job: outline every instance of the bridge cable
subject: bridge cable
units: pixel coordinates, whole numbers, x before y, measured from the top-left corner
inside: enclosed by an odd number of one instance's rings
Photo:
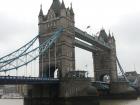
[[[129,81],[129,80],[126,76],[124,71],[117,57],[116,58],[117,62],[120,69],[122,73],[122,74],[127,82],[129,83],[129,85],[135,88],[137,87],[136,84],[137,80],[136,78],[135,82],[133,82]]]
[[[25,76],[27,76],[27,63],[25,66]],[[27,62],[27,54],[25,57],[25,62]]]
[[[10,70],[8,75],[10,76],[11,72],[10,74],[11,71]]]
[[[16,68],[16,76],[18,76],[18,68]],[[18,65],[18,59],[16,62],[16,65]]]
[[[51,64],[50,59],[50,46],[49,49],[49,79],[50,77],[50,62]]]
[[[33,62],[31,62],[31,78],[32,76],[32,70],[33,72],[32,68],[33,69],[32,65],[33,67]]]
[[[50,38],[45,40],[45,42],[40,45],[32,50],[27,51],[29,47],[31,47],[31,46],[34,42],[34,39],[31,43],[30,46],[27,47],[26,49],[25,47],[25,50],[17,56],[12,59],[2,62],[0,64],[5,64],[0,67],[0,72],[3,72],[11,70],[17,69],[25,65],[27,66],[27,64],[28,64],[34,60],[34,59],[39,57],[40,55],[48,50],[49,47],[50,49],[50,47],[60,36],[63,31],[63,28],[60,28],[58,31],[54,32]],[[22,58],[19,60],[23,59],[21,60],[26,60],[26,62],[20,62],[22,63],[18,62],[19,57],[20,58]],[[39,54],[37,55],[34,56],[34,55],[33,52],[38,51],[39,49]],[[34,58],[29,57],[28,59],[29,54],[33,55],[34,57]],[[17,60],[18,66],[16,63]],[[22,57],[26,57],[25,59]]]
[[[32,78],[33,66],[33,62],[31,62],[31,76]],[[33,50],[33,46],[31,46],[32,51]],[[30,56],[33,58],[31,55]]]
[[[4,71],[5,75],[6,77],[6,71]]]
[[[16,76],[18,76],[18,69],[16,69]]]
[[[44,67],[43,64],[44,66],[43,57],[44,54],[42,52],[41,57],[42,61],[41,62],[42,66],[41,70],[42,68],[41,72],[41,76],[43,79],[43,75],[44,69],[43,71]]]
[[[25,76],[27,76],[27,66],[26,64]]]
[[[56,69],[56,62],[57,64],[56,57],[56,40],[55,43],[55,71]]]
[[[35,43],[35,41],[37,40],[37,37],[34,39],[32,41],[24,46],[13,52],[11,54],[9,54],[1,58],[0,58],[0,60],[5,58],[8,57],[8,59],[6,60],[1,61],[0,63],[3,63],[3,65],[2,66],[0,66],[0,68],[3,68],[5,66],[16,60],[18,58],[24,55],[26,51]],[[15,57],[11,58],[9,56],[11,56],[12,54],[17,53],[19,55]],[[25,47],[25,50],[20,53],[19,53],[19,50],[20,50]],[[29,44],[29,46],[27,46]],[[26,46],[28,47],[26,48]],[[32,42],[32,43],[31,42]],[[31,43],[31,44],[30,44]]]
[[[34,64],[33,76],[35,77],[36,65],[36,60],[35,58],[34,62],[33,66]]]
[[[125,75],[125,73],[117,57],[116,56],[116,60],[120,69],[121,72],[127,82],[130,82]]]

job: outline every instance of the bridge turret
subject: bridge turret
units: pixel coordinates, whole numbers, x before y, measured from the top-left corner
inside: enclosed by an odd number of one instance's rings
[[[95,67],[94,65],[95,75],[95,80],[99,81],[103,81],[103,80],[105,76],[109,76],[111,82],[117,81],[117,72],[116,57],[116,48],[115,39],[113,35],[111,37],[110,31],[108,36],[104,29],[101,29],[100,32],[98,39],[103,43],[105,43],[109,45],[110,47],[110,49],[104,49],[103,51],[99,51],[93,54],[94,58],[94,63]]]
[[[115,43],[115,39],[113,34],[112,32],[112,36],[109,31],[108,40],[108,44],[109,42],[110,46],[112,46],[116,47]]]
[[[110,31],[109,29],[108,40],[108,42],[109,44],[112,38],[111,37]]]
[[[73,12],[72,2],[71,5],[70,12],[71,16],[74,16],[74,10]]]
[[[42,3],[40,6],[40,11],[38,16],[39,22],[39,23],[43,21],[44,16],[42,8]]]
[[[42,70],[46,75],[47,74],[49,69],[51,69],[52,74],[54,72],[57,67],[58,69],[58,75],[60,75],[60,77],[65,77],[65,76],[69,71],[74,70],[75,70],[75,49],[74,44],[75,40],[75,36],[74,25],[75,27],[74,18],[74,13],[72,7],[72,5],[70,9],[69,9],[65,7],[65,4],[63,0],[62,3],[58,0],[53,0],[53,1],[49,10],[48,11],[47,15],[44,15],[43,21],[39,22],[39,33],[43,33],[43,35],[41,35],[39,39],[39,43],[41,43],[45,40],[44,39],[48,37],[49,38],[52,32],[53,32],[58,28],[63,27],[64,29],[64,31],[58,41],[55,49],[53,45],[51,49],[50,59],[51,57],[50,61],[49,58],[48,54],[45,55],[43,61],[43,65],[41,60],[40,59],[40,75],[42,74]],[[41,70],[43,68],[45,69]],[[41,66],[44,65],[43,67]],[[54,54],[55,53],[57,54]]]
[[[71,18],[74,22],[74,17],[75,15],[73,9],[72,4],[71,2],[70,12]]]
[[[62,1],[60,12],[61,17],[62,16],[66,16],[66,10],[65,5],[63,0]]]
[[[108,37],[104,29],[101,29],[99,34],[99,38],[98,36],[99,40],[103,41],[107,43],[108,41]]]
[[[60,8],[61,4],[59,0],[53,0],[53,2],[50,8],[51,9],[53,10],[57,18],[58,17],[60,16]]]
[[[116,57],[117,56],[116,53],[116,44],[115,39],[113,35],[114,34],[112,34],[110,46],[111,46],[110,54],[111,64],[111,69],[112,67],[111,73],[112,77],[111,78],[113,82],[118,80],[117,72],[117,68]]]

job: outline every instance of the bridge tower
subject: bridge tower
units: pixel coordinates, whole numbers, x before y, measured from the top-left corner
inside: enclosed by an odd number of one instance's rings
[[[101,42],[106,43],[111,47],[111,49],[101,48],[103,49],[96,51],[98,52],[93,53],[94,65],[94,71],[95,77],[95,81],[103,81],[104,76],[106,75],[110,77],[110,82],[116,82],[117,80],[117,70],[116,55],[116,48],[114,36],[111,36],[109,31],[109,35],[108,36],[104,29],[101,29],[100,33],[99,34],[98,38]]]
[[[43,42],[45,39],[50,37],[51,33],[52,33],[57,29],[62,27],[63,29],[64,27],[64,31],[61,36],[61,37],[57,42],[57,43],[52,46],[51,49],[49,49],[48,53],[44,53],[44,54],[40,56],[39,63],[40,61],[39,68],[39,76],[48,77],[54,77],[54,73],[57,68],[58,70],[58,77],[65,77],[65,75],[69,72],[67,71],[75,70],[75,49],[74,45],[75,37],[74,27],[75,25],[73,8],[71,3],[71,7],[66,8],[63,0],[61,4],[59,0],[53,0],[52,4],[49,10],[48,11],[47,15],[45,15],[43,14],[42,5],[40,11],[38,18],[39,18],[39,25],[38,23],[39,29],[39,33],[40,35],[39,40],[39,44],[43,43]]]

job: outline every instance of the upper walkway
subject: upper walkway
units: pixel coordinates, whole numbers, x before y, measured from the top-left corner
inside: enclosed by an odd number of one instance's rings
[[[93,45],[91,51],[94,47],[94,50],[97,50],[97,48],[104,49],[111,49],[110,45],[107,43],[103,42],[99,40],[97,39],[99,38],[93,37],[93,36],[88,34],[88,33],[81,30],[75,27],[74,29],[75,31],[75,37],[80,39]],[[86,44],[86,43],[85,42],[85,44]],[[81,46],[82,46],[82,45],[81,44]],[[95,48],[95,46],[96,46],[96,47]],[[84,48],[84,47],[83,46],[83,48]],[[89,49],[89,51],[90,51],[90,50]]]

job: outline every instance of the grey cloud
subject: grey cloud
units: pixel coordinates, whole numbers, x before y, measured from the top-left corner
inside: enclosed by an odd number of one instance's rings
[[[124,68],[125,71],[129,71],[134,70],[134,64],[136,67],[136,71],[140,73],[140,69],[139,71],[140,66],[139,61],[140,63],[140,56],[139,58],[140,50],[140,17],[139,13],[135,13],[137,14],[131,14],[127,16],[124,16],[124,18],[121,18],[120,22],[115,26],[112,27],[112,28],[115,33],[116,40],[117,44],[117,53],[120,59],[121,63]]]
[[[140,15],[138,14],[134,14],[132,15],[133,14],[126,16],[120,20],[120,21],[117,26],[113,27],[115,32],[117,33],[116,37],[123,41],[131,46],[133,43],[133,45],[137,45],[139,44],[140,34]]]
[[[1,15],[0,20],[0,43],[7,41],[7,39],[9,39],[19,37],[23,37],[30,34],[35,33],[37,30],[37,25],[35,26],[34,24],[36,23],[28,23],[24,21],[17,21],[16,17],[15,15],[15,19],[12,19],[5,15]],[[26,34],[23,36],[21,35]]]

